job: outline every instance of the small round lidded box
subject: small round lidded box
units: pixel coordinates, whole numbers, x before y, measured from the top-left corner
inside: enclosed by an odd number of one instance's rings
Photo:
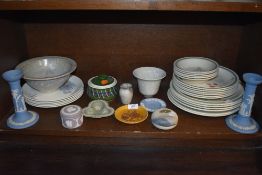
[[[72,129],[79,127],[83,124],[83,119],[82,108],[80,106],[74,105],[70,105],[63,107],[60,111],[60,115],[62,122],[62,124],[65,128]]]
[[[89,97],[93,100],[100,100],[111,101],[118,95],[118,91],[116,85],[117,85],[117,81],[114,77],[106,75],[100,75],[93,77],[88,80],[88,84],[87,93]]]

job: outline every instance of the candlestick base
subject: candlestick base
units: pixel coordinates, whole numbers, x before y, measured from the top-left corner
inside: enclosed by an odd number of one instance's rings
[[[239,115],[233,115],[229,116],[225,119],[226,123],[227,126],[231,129],[237,132],[245,134],[251,134],[255,133],[259,131],[259,126],[257,122],[251,117],[245,117],[238,114]]]
[[[27,128],[33,125],[39,120],[39,116],[36,112],[30,111],[24,111],[26,112],[19,113],[15,113],[8,118],[7,123],[8,127],[12,128],[13,129],[22,129]]]

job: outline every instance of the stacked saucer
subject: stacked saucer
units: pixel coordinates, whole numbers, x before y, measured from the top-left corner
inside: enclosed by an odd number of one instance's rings
[[[69,79],[65,84],[55,91],[48,93],[42,93],[32,88],[26,83],[24,84],[22,88],[25,100],[27,104],[37,107],[46,108],[50,108],[62,106],[69,104],[75,101],[80,98],[83,94],[84,90],[84,85],[81,79],[76,76],[72,75]]]
[[[181,109],[194,114],[205,116],[213,117],[217,117],[229,115],[238,111],[242,101],[243,88],[239,81],[238,75],[233,71],[227,68],[218,65],[218,72],[216,76],[212,78],[204,80],[203,79],[199,80],[199,74],[195,74],[197,78],[194,78],[194,72],[192,72],[190,77],[186,74],[182,75],[187,78],[182,78],[181,74],[177,74],[177,71],[174,72],[173,77],[170,83],[170,88],[167,93],[169,100],[176,106]],[[209,68],[202,67],[202,70],[206,70],[210,71]],[[174,70],[177,68],[174,65]],[[190,69],[195,70],[193,67]],[[190,65],[190,62],[186,63]]]
[[[211,79],[216,77],[218,73],[218,70],[219,66],[217,62],[208,58],[200,57],[185,57],[178,59],[174,62],[173,67],[174,65],[174,73],[179,77],[183,79],[194,80],[206,80]]]

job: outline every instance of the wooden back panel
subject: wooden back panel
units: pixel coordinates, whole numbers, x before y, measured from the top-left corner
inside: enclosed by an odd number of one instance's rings
[[[1,25],[0,30],[0,61],[1,59],[0,68],[0,72],[2,77],[2,73],[10,69],[13,69],[15,65],[19,63],[21,60],[27,56],[26,51],[26,45],[25,38],[23,30],[23,26],[18,23],[11,22],[6,20],[0,20]],[[1,76],[0,81],[0,118],[2,118],[5,114],[9,112],[12,106],[12,100],[9,88],[7,83]]]
[[[29,57],[48,55],[56,55],[67,56],[75,59],[78,64],[77,72],[83,72],[86,76],[81,78],[85,80],[95,75],[103,73],[110,74],[124,80],[132,79],[132,72],[136,67],[145,66],[153,66],[160,67],[167,71],[169,77],[172,77],[173,67],[173,62],[178,58],[186,56],[200,56],[212,58],[217,61],[221,65],[235,69],[240,43],[242,32],[242,26],[192,25],[172,25],[150,24],[85,24],[63,23],[58,24],[46,23],[30,23],[25,25],[26,34]]]

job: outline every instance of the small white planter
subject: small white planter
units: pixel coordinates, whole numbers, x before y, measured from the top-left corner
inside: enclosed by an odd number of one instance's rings
[[[157,94],[158,91],[161,83],[161,80],[166,76],[166,72],[163,70],[159,68],[153,67],[141,67],[139,68],[138,68],[133,71],[133,75],[137,78],[138,82],[138,84],[139,92],[145,96],[147,98],[151,97],[156,94]]]

